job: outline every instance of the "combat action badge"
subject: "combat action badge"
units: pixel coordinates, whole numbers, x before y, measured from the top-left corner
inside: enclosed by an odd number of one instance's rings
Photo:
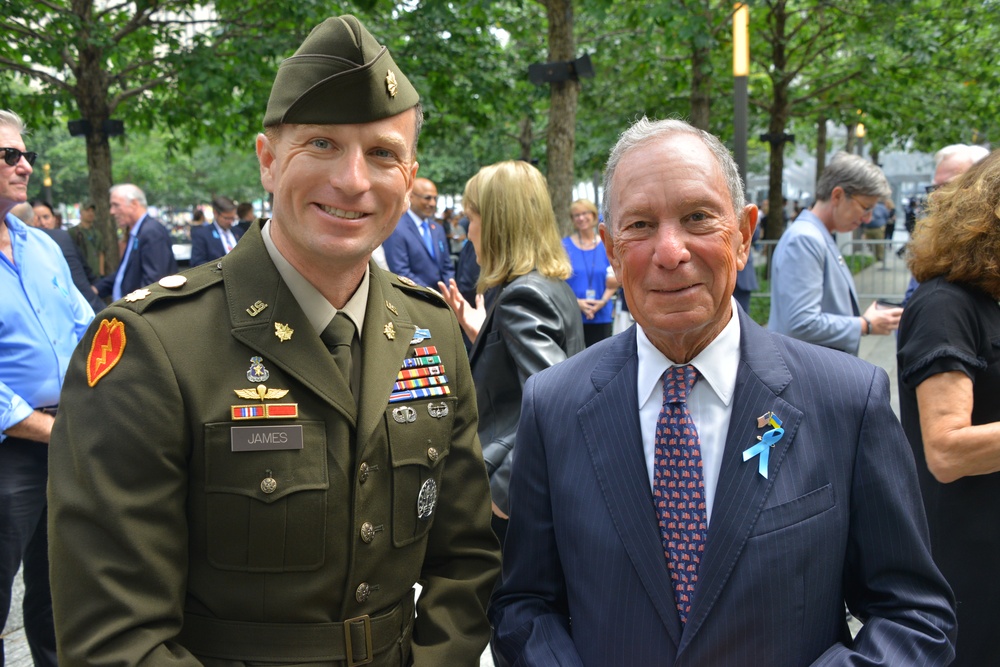
[[[121,359],[126,343],[124,324],[115,317],[110,322],[106,319],[102,321],[93,339],[87,360],[87,379],[89,387],[94,387]]]

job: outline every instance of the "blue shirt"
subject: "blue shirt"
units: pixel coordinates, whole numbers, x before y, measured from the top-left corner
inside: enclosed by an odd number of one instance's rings
[[[606,288],[607,270],[610,265],[603,243],[598,239],[594,248],[587,250],[580,249],[573,242],[571,237],[563,237],[562,242],[572,266],[572,274],[567,282],[578,299],[592,298],[601,300]],[[613,304],[609,301],[602,309],[596,312],[594,318],[589,321],[581,312],[581,317],[584,324],[604,324],[612,322],[613,316]],[[587,296],[588,289],[592,292],[592,296]]]
[[[35,408],[56,405],[70,357],[94,316],[94,312],[72,281],[69,268],[57,244],[41,231],[29,227],[9,213],[5,220],[12,245],[13,265],[5,255],[0,254],[0,340],[0,441],[6,438],[1,432],[25,420]]]
[[[138,233],[146,217],[145,213],[136,224],[134,224],[129,233],[129,237],[124,256],[118,268],[111,295],[113,302],[122,298],[122,284],[125,272],[127,266],[132,252],[138,245]]]

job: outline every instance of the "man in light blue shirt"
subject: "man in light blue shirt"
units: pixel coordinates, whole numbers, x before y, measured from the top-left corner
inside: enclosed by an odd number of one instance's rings
[[[31,228],[9,213],[15,205],[27,199],[27,185],[36,153],[25,151],[23,122],[16,114],[4,110],[0,112],[0,256],[0,398],[0,627],[4,627],[10,606],[12,582],[21,562],[24,567],[25,593],[23,606],[25,630],[35,666],[57,665],[48,574],[46,516],[47,446],[64,376],[71,354],[95,313],[74,285],[67,263],[55,242],[37,229]],[[4,661],[0,644],[0,665]]]

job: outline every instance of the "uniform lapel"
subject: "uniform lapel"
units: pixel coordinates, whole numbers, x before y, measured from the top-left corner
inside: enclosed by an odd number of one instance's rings
[[[577,414],[601,491],[629,557],[675,646],[680,644],[681,628],[659,532],[642,445],[642,439],[638,417],[637,380],[637,358],[634,327],[625,335],[615,337],[609,350],[596,366],[590,378],[597,391],[596,396],[581,408]]]
[[[399,293],[391,287],[388,275],[370,261],[370,282],[363,336],[361,341],[362,357],[361,375],[364,379],[361,390],[358,426],[358,443],[367,443],[373,431],[384,416],[389,398],[414,334],[415,326],[406,307],[406,299],[396,298]]]
[[[793,378],[771,337],[739,310],[741,327],[740,360],[729,429],[708,532],[708,536],[693,605],[684,634],[681,652],[701,627],[729,578],[778,475],[787,451],[793,444],[802,413],[778,396]],[[758,458],[743,461],[742,452],[752,446],[765,431],[757,426],[757,418],[771,410],[783,421],[784,435],[770,451],[767,479],[758,474]]]
[[[264,359],[265,365],[272,363],[305,385],[319,397],[344,415],[354,425],[357,411],[349,387],[338,370],[329,352],[312,327],[272,262],[261,237],[261,222],[259,221],[248,230],[242,243],[220,260],[225,283],[233,336],[247,345]],[[283,341],[276,334],[276,323],[289,327],[293,332],[291,338]]]

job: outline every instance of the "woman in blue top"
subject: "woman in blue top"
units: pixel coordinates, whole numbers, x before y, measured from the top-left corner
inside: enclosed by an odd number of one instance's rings
[[[571,216],[577,231],[562,241],[570,260],[573,272],[567,282],[575,294],[582,316],[585,340],[587,347],[610,336],[612,332],[613,306],[611,300],[619,286],[613,274],[608,271],[610,264],[603,244],[597,233],[598,215],[595,203],[585,199],[578,199],[571,204]]]

